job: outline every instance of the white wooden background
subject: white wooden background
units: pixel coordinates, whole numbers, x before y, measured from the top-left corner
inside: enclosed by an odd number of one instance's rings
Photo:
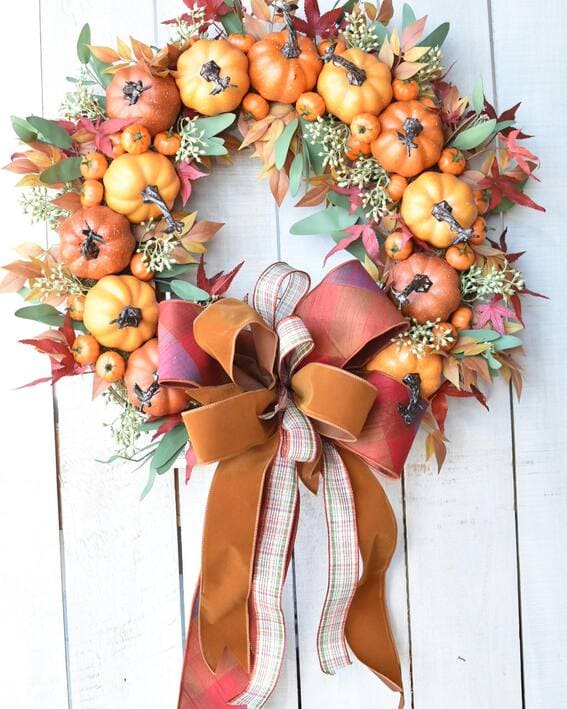
[[[417,709],[559,709],[567,705],[567,439],[564,293],[566,260],[564,207],[567,98],[564,73],[565,15],[562,2],[419,0],[413,4],[420,15],[429,10],[431,27],[449,18],[453,26],[445,48],[448,63],[458,58],[452,74],[466,92],[481,73],[487,90],[501,110],[522,98],[519,116],[543,162],[542,181],[531,194],[549,209],[545,215],[518,208],[507,219],[513,250],[530,249],[522,265],[531,287],[548,294],[552,301],[528,300],[526,310],[526,384],[522,402],[515,403],[502,382],[491,390],[489,415],[474,402],[453,402],[448,431],[452,446],[442,475],[424,462],[422,445],[417,442],[401,483],[384,483],[399,521],[399,544],[388,579],[389,605],[402,661],[408,706]],[[90,381],[64,380],[53,393],[49,386],[15,392],[13,387],[47,373],[43,359],[15,341],[38,331],[35,325],[11,318],[18,299],[4,296],[0,300],[2,332],[0,355],[0,706],[27,709],[175,709],[186,621],[197,570],[200,528],[210,471],[196,470],[188,487],[183,484],[183,472],[163,476],[143,503],[138,503],[146,473],[93,462],[110,451],[108,432],[100,425],[112,416],[102,403],[90,404]],[[17,0],[0,8],[3,73],[0,130],[0,153],[5,163],[14,147],[8,114],[54,116],[75,61],[75,41],[82,23],[90,20],[95,43],[113,43],[116,34],[154,41],[166,38],[159,21],[183,11],[181,0]],[[290,640],[280,685],[269,703],[270,708],[395,709],[397,699],[357,663],[333,679],[320,674],[313,646],[325,584],[326,545],[320,500],[304,494],[295,560],[284,598]],[[246,264],[234,290],[242,295],[269,261],[284,259],[320,276],[327,238],[289,236],[289,226],[299,215],[288,205],[278,213],[264,183],[255,182],[258,164],[242,156],[233,167],[219,167],[212,178],[198,184],[193,202],[205,217],[228,222],[211,251],[210,266],[230,267],[245,256]],[[13,175],[1,175],[3,225],[0,249],[1,263],[10,259],[10,245],[32,238],[46,241],[44,227],[30,227],[16,204]]]

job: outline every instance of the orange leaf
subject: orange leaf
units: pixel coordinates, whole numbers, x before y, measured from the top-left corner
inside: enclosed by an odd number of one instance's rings
[[[242,143],[241,144],[239,150],[247,147],[261,138],[266,132],[274,120],[276,120],[274,116],[268,116],[261,120],[251,124]]]
[[[270,11],[266,3],[262,0],[251,0],[251,4],[252,12],[258,18],[267,22],[271,21]]]
[[[175,263],[182,264],[197,263],[196,259],[192,257],[189,253],[187,248],[184,248],[184,246],[178,245],[171,254],[173,259]]]
[[[270,188],[278,206],[281,206],[288,190],[289,182],[288,176],[284,170],[278,170],[274,168],[270,176]]]
[[[223,223],[208,221],[204,220],[204,221],[197,222],[189,232],[186,238],[190,241],[200,243],[208,242],[225,224]]]
[[[393,4],[392,0],[383,0],[380,6],[377,19],[379,22],[385,26],[389,23],[392,18],[394,13]]]
[[[417,62],[409,62],[403,61],[395,68],[394,74],[397,79],[404,80],[408,79],[412,77],[419,72],[419,70],[426,66],[425,64]]]
[[[27,174],[16,183],[16,186],[21,187],[36,187],[44,185],[42,184],[38,174]]]
[[[73,213],[78,210],[81,206],[80,200],[80,196],[78,192],[70,191],[57,197],[51,201],[51,203],[71,213]]]
[[[147,45],[137,40],[130,36],[130,40],[134,53],[135,57],[140,61],[143,59],[150,61],[153,57],[153,52],[151,48]]]
[[[34,266],[31,262],[25,261],[16,261],[1,267],[4,269],[22,278],[37,278],[41,273],[41,269]]]
[[[0,293],[5,293],[18,292],[25,284],[27,279],[19,276],[13,273],[8,272],[0,282]]]
[[[118,53],[122,59],[128,61],[132,61],[132,52],[128,46],[124,41],[117,37],[117,45]]]
[[[44,253],[44,249],[40,245],[33,242],[24,242],[15,247],[15,251],[20,255],[25,258],[39,257]]]
[[[117,61],[119,61],[120,57],[118,53],[113,49],[109,47],[88,45],[90,50],[95,57],[100,61],[106,64],[111,64]]]
[[[267,33],[267,29],[265,25],[259,20],[255,17],[248,14],[244,14],[243,19],[243,24],[245,29],[247,33],[252,35],[256,40],[262,39]]]
[[[296,203],[295,207],[309,207],[316,206],[323,203],[330,188],[329,184],[323,183],[312,188]]]

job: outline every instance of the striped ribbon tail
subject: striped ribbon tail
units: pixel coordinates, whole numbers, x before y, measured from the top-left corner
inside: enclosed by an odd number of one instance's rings
[[[245,705],[250,709],[258,709],[266,702],[276,685],[279,675],[285,647],[285,626],[281,600],[294,524],[298,495],[296,464],[293,460],[283,458],[280,449],[266,479],[251,591],[251,601],[254,609],[256,633],[255,653],[250,681],[245,691],[231,701],[232,705]]]
[[[341,668],[351,663],[345,639],[345,626],[349,608],[357,587],[359,558],[355,507],[353,494],[347,469],[334,445],[327,441],[323,441],[323,484],[325,509],[328,532],[328,554],[329,558],[327,591],[318,632],[317,645],[320,664],[322,671],[328,674],[334,674]]]

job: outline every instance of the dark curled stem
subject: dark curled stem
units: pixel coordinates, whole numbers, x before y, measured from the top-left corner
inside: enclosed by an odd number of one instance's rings
[[[202,65],[200,72],[200,76],[207,81],[215,84],[210,93],[212,95],[217,95],[229,88],[236,88],[236,85],[230,83],[230,77],[221,78],[220,74],[221,70],[220,66],[213,60],[211,60]]]
[[[398,410],[404,421],[407,425],[413,425],[425,407],[425,403],[420,397],[420,389],[421,379],[419,373],[409,373],[402,380],[409,390],[409,403],[406,405],[398,403]]]
[[[134,386],[133,391],[140,404],[140,408],[146,407],[151,408],[151,399],[156,395],[160,388],[160,385],[158,381],[158,373],[154,371],[152,383],[145,391],[136,383]]]
[[[122,90],[124,99],[128,100],[129,105],[135,105],[144,92],[151,88],[151,86],[144,86],[141,80],[135,81],[126,81],[124,85]]]
[[[439,221],[447,223],[452,231],[454,231],[457,235],[452,243],[455,244],[466,242],[475,234],[472,228],[465,229],[456,219],[453,214],[453,210],[450,204],[444,200],[434,205],[431,211],[432,216]]]
[[[433,284],[431,280],[427,275],[421,274],[416,274],[408,285],[401,291],[392,288],[391,291],[392,296],[400,309],[405,305],[409,304],[409,297],[412,292],[421,293],[429,291]]]
[[[331,62],[337,66],[341,66],[347,70],[347,79],[351,85],[358,86],[362,86],[362,85],[366,79],[366,72],[344,57],[335,54],[336,44],[332,44],[328,49],[322,58],[324,63]]]
[[[184,226],[183,222],[175,220],[169,208],[159,193],[157,186],[151,185],[147,185],[141,193],[142,198],[144,203],[151,203],[156,205],[161,211],[165,220],[168,225],[165,231],[166,233],[179,232],[183,230]]]
[[[95,259],[99,256],[100,252],[99,244],[104,244],[104,239],[100,235],[93,231],[86,221],[85,226],[81,233],[85,238],[81,245],[81,255],[87,260],[91,260]]]
[[[119,329],[126,327],[138,327],[142,321],[142,312],[140,308],[128,306],[122,310],[117,318],[111,321],[111,324],[117,323]]]
[[[402,126],[402,132],[398,130],[397,134],[399,139],[406,148],[408,158],[411,157],[411,153],[412,149],[418,149],[419,146],[416,144],[414,139],[423,132],[423,125],[417,118],[407,117]]]
[[[280,51],[286,59],[291,59],[299,57],[301,53],[298,41],[297,31],[294,26],[291,12],[297,9],[298,5],[291,3],[285,2],[281,5],[274,5],[275,11],[282,14],[288,33],[288,40],[282,47]]]

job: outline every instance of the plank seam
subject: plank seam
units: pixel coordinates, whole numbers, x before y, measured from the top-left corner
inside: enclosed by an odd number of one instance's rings
[[[402,511],[404,554],[405,572],[406,594],[407,627],[408,637],[408,654],[410,687],[410,703],[411,709],[414,709],[413,663],[412,650],[411,615],[410,589],[409,578],[409,566],[408,543],[406,508],[405,471],[404,469],[401,478],[402,506]]]
[[[179,581],[180,605],[182,644],[183,653],[185,649],[187,634],[186,617],[186,613],[184,595],[185,589],[183,563],[183,548],[181,522],[180,496],[179,483],[179,470],[175,467],[174,472],[175,504],[178,557]]]

